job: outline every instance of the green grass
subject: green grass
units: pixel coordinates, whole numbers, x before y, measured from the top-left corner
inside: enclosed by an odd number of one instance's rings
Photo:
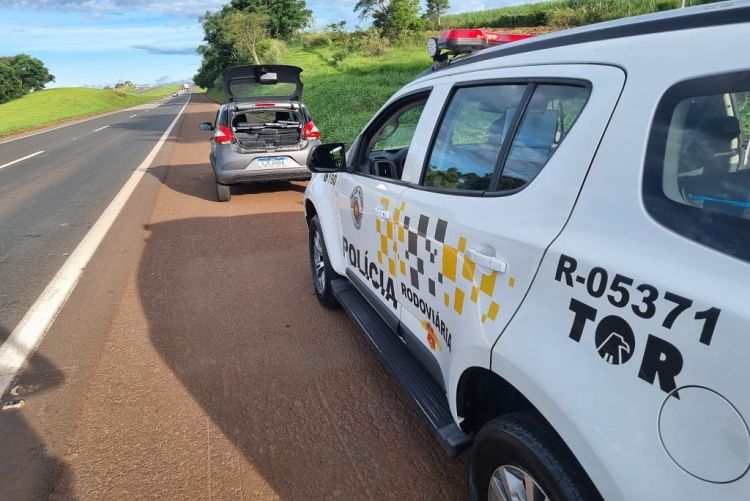
[[[448,28],[504,28],[545,26],[560,27],[571,27],[654,12],[678,8],[682,0],[549,0],[536,3],[449,15],[442,18],[442,26]],[[686,5],[710,3],[719,0],[687,0]]]
[[[32,128],[137,105],[167,96],[178,89],[179,85],[175,84],[151,89],[140,94],[101,89],[79,88],[58,88],[34,92],[23,97],[0,105],[0,136]]]
[[[390,96],[424,70],[430,66],[431,61],[425,50],[391,47],[384,56],[366,56],[359,54],[350,55],[342,62],[335,66],[330,63],[335,49],[326,47],[312,48],[290,47],[284,59],[284,63],[303,67],[302,77],[304,84],[303,99],[321,133],[323,142],[343,142],[350,145],[365,125]]]

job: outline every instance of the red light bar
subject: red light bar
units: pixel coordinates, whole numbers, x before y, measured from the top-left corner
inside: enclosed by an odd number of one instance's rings
[[[511,34],[487,31],[480,29],[454,29],[443,33],[437,38],[430,39],[428,42],[428,52],[433,59],[438,60],[444,60],[448,56],[440,53],[444,50],[448,50],[448,55],[456,55],[463,54],[486,48],[490,46],[518,41],[532,37],[534,35],[526,34]]]
[[[488,42],[492,44],[498,44],[514,42],[530,38],[534,36],[530,34],[513,34],[493,32],[485,32]]]
[[[444,41],[450,40],[465,39],[487,39],[484,31],[480,29],[454,29],[443,33],[440,35],[439,40]]]

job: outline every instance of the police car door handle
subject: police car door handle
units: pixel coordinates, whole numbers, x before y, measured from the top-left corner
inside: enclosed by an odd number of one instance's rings
[[[497,257],[488,255],[477,249],[469,247],[466,252],[467,257],[481,267],[501,273],[505,272],[507,268],[507,263],[503,260]]]
[[[379,208],[375,208],[374,211],[375,215],[380,218],[386,220],[390,220],[391,218],[391,214],[387,210]]]

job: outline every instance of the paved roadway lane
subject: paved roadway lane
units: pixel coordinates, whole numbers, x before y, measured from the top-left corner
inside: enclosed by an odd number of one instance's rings
[[[0,333],[10,333],[90,227],[151,149],[188,99],[188,93],[176,97],[100,117],[27,137],[0,143],[0,166],[41,151],[45,152],[0,169]]]
[[[208,137],[197,125],[214,117],[216,105],[195,94],[171,135],[86,268],[78,284],[41,344],[2,399],[23,398],[25,407],[0,414],[0,499],[140,499],[341,500],[395,499],[464,500],[468,454],[448,460],[425,423],[344,311],[321,308],[313,292],[309,273],[307,231],[303,214],[304,183],[276,183],[235,189],[231,203],[216,203],[213,174],[207,162]],[[79,203],[103,203],[86,186],[68,191]],[[54,185],[73,183],[71,173],[42,189],[54,193]],[[130,169],[142,161],[147,147],[131,157]],[[135,134],[128,140],[134,152],[143,136]],[[93,146],[85,161],[96,164],[97,150]],[[73,210],[64,199],[56,211]],[[48,219],[58,217],[55,210],[46,209]],[[3,201],[3,212],[13,204]]]

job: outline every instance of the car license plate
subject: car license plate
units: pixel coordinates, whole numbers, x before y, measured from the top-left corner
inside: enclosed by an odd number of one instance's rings
[[[257,159],[257,164],[262,168],[274,168],[285,167],[287,163],[287,158],[282,156],[283,157],[264,157]]]

